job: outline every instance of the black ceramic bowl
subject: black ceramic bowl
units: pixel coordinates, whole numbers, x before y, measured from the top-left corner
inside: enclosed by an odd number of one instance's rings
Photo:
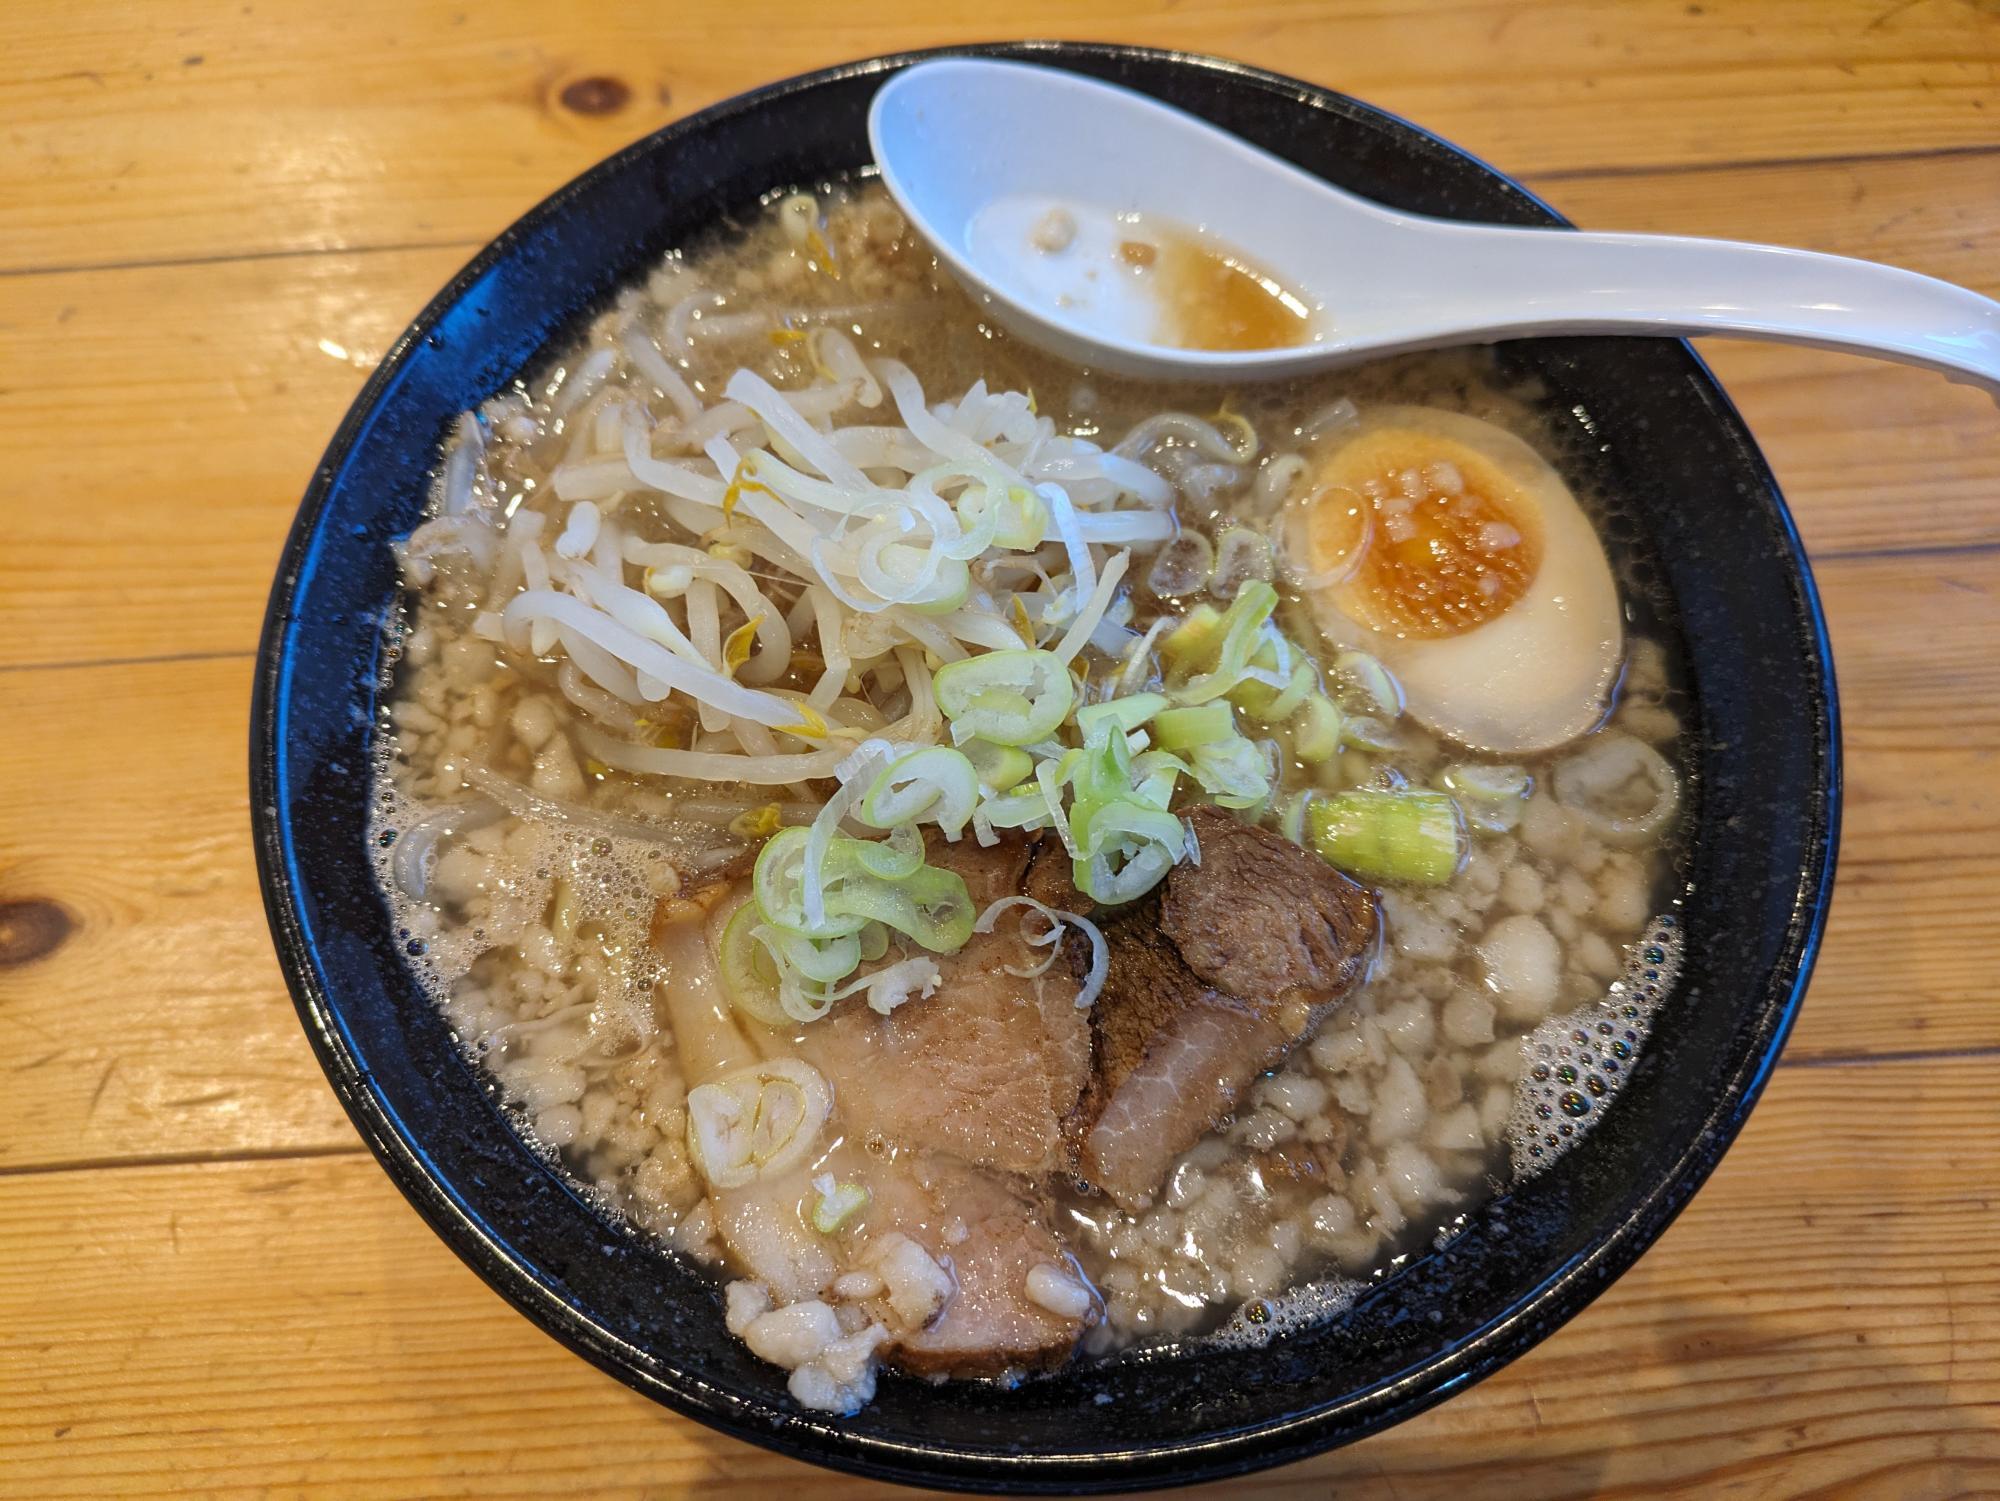
[[[811,1461],[896,1480],[1011,1491],[1106,1490],[1185,1482],[1281,1463],[1360,1437],[1426,1408],[1515,1357],[1585,1306],[1656,1237],[1715,1165],[1758,1094],[1793,1018],[1820,932],[1832,875],[1838,794],[1835,700],[1826,640],[1806,562],[1770,475],[1730,404],[1685,344],[1661,340],[1532,340],[1503,349],[1508,365],[1539,374],[1607,493],[1630,497],[1626,543],[1684,641],[1694,703],[1695,827],[1684,864],[1689,955],[1680,989],[1632,1080],[1582,1148],[1478,1213],[1447,1250],[1410,1263],[1338,1319],[1255,1352],[1208,1351],[1075,1369],[1010,1390],[885,1378],[874,1404],[848,1421],[798,1411],[781,1378],[725,1333],[715,1282],[596,1212],[521,1142],[408,973],[363,851],[383,621],[397,585],[387,543],[419,520],[437,447],[450,422],[571,332],[657,257],[773,188],[863,167],[868,99],[901,56],[832,69],[726,102],[638,143],[558,192],[480,254],[418,318],[355,402],[307,492],[274,588],[262,646],[252,737],[253,811],[268,913],[300,1015],[337,1094],[389,1173],[435,1230],[502,1295],[575,1351],[659,1402],[732,1434]],[[1511,224],[1561,222],[1519,186],[1419,129],[1345,98],[1281,77],[1190,56],[1063,44],[974,49],[1071,68],[1135,87],[1210,119],[1344,187],[1408,210]]]

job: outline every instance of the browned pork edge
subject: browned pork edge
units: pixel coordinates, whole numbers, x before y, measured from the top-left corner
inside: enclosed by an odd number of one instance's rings
[[[1092,1012],[1095,1065],[1092,1084],[1073,1123],[1078,1175],[1135,1213],[1149,1206],[1174,1161],[1235,1108],[1256,1076],[1278,1065],[1362,979],[1377,939],[1380,919],[1370,893],[1291,841],[1205,806],[1188,814],[1200,851],[1199,863],[1185,862],[1170,872],[1160,896],[1101,919],[1109,951],[1109,974]],[[1088,953],[1073,943],[1068,950],[1074,971],[1088,962]]]

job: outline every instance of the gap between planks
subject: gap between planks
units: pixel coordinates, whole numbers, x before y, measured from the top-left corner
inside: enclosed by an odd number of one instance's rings
[[[64,1160],[0,1167],[0,1180],[56,1175],[235,1164],[258,1164],[365,1156],[371,1155],[368,1146],[359,1140],[349,1143],[266,1149],[247,1148],[215,1152],[190,1152]],[[1778,1069],[1845,1069],[1916,1063],[1957,1062],[1977,1063],[2000,1057],[2000,1045],[1989,1047],[1904,1050],[1788,1058],[1781,1055],[1774,1066]]]
[[[264,1149],[245,1148],[219,1152],[190,1152],[64,1160],[0,1167],[0,1180],[64,1174],[253,1163],[269,1163],[369,1155],[367,1146],[358,1140],[351,1143]]]
[[[259,654],[255,648],[76,659],[59,659],[20,663],[0,663],[0,675],[34,672],[85,670],[130,666],[146,666],[172,663],[255,659]],[[1834,549],[1812,552],[1807,561],[1816,570],[1823,564],[1846,561],[1977,556],[2000,552],[2000,540],[1896,547]]]
[[[1615,164],[1551,169],[1522,174],[1516,180],[1526,183],[1564,183],[1602,179],[1659,176],[1680,176],[1732,171],[1795,168],[1830,168],[1919,162],[2000,154],[2000,145],[1969,144],[1964,145],[1871,152],[1781,156],[1729,160]]]
[[[1601,180],[1717,174],[1739,171],[1860,167],[2000,156],[2000,145],[1962,145],[1883,152],[1780,156],[1712,161],[1583,166],[1515,174],[1485,162],[1539,198],[1541,184],[1568,184]],[[0,278],[55,277],[96,272],[132,271],[303,259],[334,255],[369,255],[444,249],[477,250],[492,240],[457,235],[443,239],[329,244],[178,256],[50,263],[37,265],[0,266]]]

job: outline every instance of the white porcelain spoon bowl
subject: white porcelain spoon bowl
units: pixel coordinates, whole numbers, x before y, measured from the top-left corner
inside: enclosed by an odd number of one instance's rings
[[[1535,335],[1618,334],[1743,336],[1862,353],[1925,367],[2000,394],[2000,304],[1961,287],[1894,267],[1802,250],[1687,237],[1487,226],[1403,213],[1338,189],[1231,134],[1141,94],[1066,71],[1015,62],[941,58],[894,75],[874,97],[869,137],[885,186],[946,266],[1011,329],[1040,346],[1097,369],[1156,378],[1261,378],[1294,375],[1393,353]],[[1172,220],[1240,248],[1313,309],[1309,338],[1273,349],[1197,349],[1162,341],[1158,332],[1063,297],[1040,268],[1025,225],[1036,205]]]

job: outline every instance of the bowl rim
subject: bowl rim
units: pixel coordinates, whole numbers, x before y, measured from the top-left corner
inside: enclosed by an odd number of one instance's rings
[[[281,796],[293,602],[310,570],[314,542],[342,466],[404,373],[409,356],[477,281],[508,257],[521,239],[564,212],[572,199],[682,136],[749,114],[793,93],[953,55],[1048,61],[1130,59],[1184,68],[1380,120],[1488,173],[1560,227],[1570,222],[1512,177],[1421,126],[1332,89],[1228,59],[1180,50],[1101,42],[999,41],[899,51],[816,69],[731,96],[643,136],[559,187],[511,223],[450,278],[387,350],[335,430],[304,494],[276,571],[257,652],[249,747],[252,828],[262,896],[280,964],[303,1029],[339,1101],[373,1155],[424,1221],[484,1282],[550,1336],[616,1379],[685,1417],[780,1454],[871,1478],[954,1489],[1043,1493],[1109,1492],[1195,1483],[1291,1462],[1379,1431],[1428,1409],[1531,1349],[1590,1304],[1658,1238],[1717,1165],[1763,1090],[1797,1016],[1818,954],[1833,890],[1842,799],[1840,719],[1831,648],[1819,595],[1795,522],[1745,423],[1698,353],[1677,339],[1717,427],[1778,530],[1816,667],[1818,796],[1775,975],[1791,983],[1764,1003],[1741,1059],[1672,1167],[1594,1245],[1461,1343],[1394,1379],[1267,1422],[1155,1446],[1006,1455],[932,1442],[910,1443],[817,1422],[774,1426],[761,1407],[677,1370],[656,1377],[637,1362],[640,1353],[564,1298],[559,1289],[483,1232],[478,1220],[429,1166],[423,1148],[375,1086],[316,970]]]

